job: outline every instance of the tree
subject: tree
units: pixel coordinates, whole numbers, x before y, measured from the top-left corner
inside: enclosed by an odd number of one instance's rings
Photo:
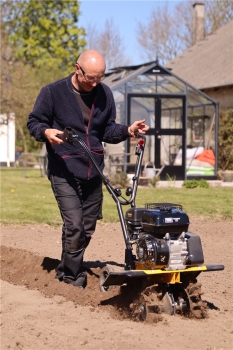
[[[154,60],[158,57],[162,64],[173,59],[187,49],[193,45],[192,36],[193,27],[192,24],[193,4],[197,1],[190,0],[188,1],[180,1],[175,7],[173,12],[169,10],[167,4],[163,7],[158,7],[152,12],[147,24],[138,23],[137,36],[138,43],[144,50],[144,57],[149,60]],[[205,4],[205,34],[207,35],[214,32],[223,25],[230,21],[233,17],[233,0],[220,0],[210,1],[204,0],[201,2]]]
[[[75,26],[79,12],[77,2],[68,0],[53,1],[11,0],[4,0],[1,5],[2,12],[1,31],[1,93],[0,97],[1,101],[1,113],[6,113],[8,117],[12,111],[15,115],[16,131],[16,144],[24,151],[34,151],[41,146],[30,137],[26,125],[28,115],[32,109],[35,100],[41,87],[51,81],[61,78],[64,74],[73,72],[73,67],[78,55],[83,49],[85,41],[79,38],[84,31],[83,29],[76,29]],[[72,42],[72,46],[68,39],[68,35]],[[44,15],[46,19],[40,20]]]
[[[204,1],[205,5],[206,23],[206,33],[209,34],[214,32],[222,26],[229,22],[229,21],[233,19],[233,1],[231,0],[216,0],[214,1]]]
[[[61,71],[60,76],[53,70],[40,69],[33,68],[29,65],[14,61],[14,48],[10,47],[2,36],[1,45],[1,92],[0,97],[1,113],[7,115],[7,123],[13,111],[15,115],[16,133],[16,144],[21,150],[28,151],[28,150],[33,151],[39,146],[30,138],[26,125],[28,115],[32,108],[34,102],[41,86],[48,82],[48,80],[61,77]]]
[[[218,155],[218,165],[219,169],[224,170],[233,170],[233,109],[229,109],[224,112],[220,110],[219,121],[219,129],[218,142],[219,146]]]
[[[153,61],[158,58],[161,63],[165,63],[167,60],[171,60],[185,49],[185,43],[179,39],[179,35],[181,23],[177,19],[169,10],[167,3],[163,8],[158,7],[156,10],[152,11],[151,15],[147,24],[138,23],[137,36],[138,42],[144,51],[142,56],[150,61]]]
[[[87,34],[88,48],[98,50],[104,56],[106,63],[107,71],[112,68],[130,64],[129,63],[131,60],[124,55],[124,49],[123,40],[120,34],[118,29],[115,25],[113,19],[106,20],[103,30],[98,31],[96,30],[96,26],[92,24],[88,25]]]
[[[4,28],[7,35],[12,46],[17,47],[17,49],[14,56],[16,60],[29,64],[34,67],[52,67],[64,70],[73,66],[78,56],[84,50],[86,43],[85,38],[85,32],[84,28],[78,28],[79,4],[77,0],[36,0],[12,0],[14,1],[4,0],[3,5],[5,12],[2,19]]]

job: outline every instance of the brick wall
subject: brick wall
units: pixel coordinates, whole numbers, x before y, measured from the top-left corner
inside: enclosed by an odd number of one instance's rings
[[[233,84],[232,86],[217,88],[207,89],[201,90],[207,95],[215,100],[220,103],[219,109],[222,110],[228,109],[229,108],[233,108]]]

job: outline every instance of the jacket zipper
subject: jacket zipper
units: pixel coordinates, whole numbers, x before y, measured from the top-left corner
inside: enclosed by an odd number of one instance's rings
[[[91,153],[91,149],[89,141],[89,127],[92,115],[92,112],[94,107],[94,103],[96,99],[96,97],[95,97],[91,107],[89,119],[88,124],[86,130],[86,141],[88,148],[90,151]],[[89,159],[88,166],[88,172],[87,176],[88,180],[90,178],[91,170],[91,162]]]

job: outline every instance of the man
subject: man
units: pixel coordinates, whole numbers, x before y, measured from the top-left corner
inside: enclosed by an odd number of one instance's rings
[[[33,111],[29,115],[27,125],[31,135],[38,141],[46,143],[48,155],[48,176],[63,220],[62,235],[62,251],[61,260],[56,272],[56,278],[67,283],[83,288],[86,284],[86,272],[82,270],[82,264],[84,252],[95,230],[97,218],[101,215],[102,193],[102,185],[101,180],[80,146],[76,142],[75,145],[63,142],[59,136],[66,127],[71,127],[86,143],[100,169],[103,170],[104,164],[104,158],[102,142],[115,144],[125,140],[129,137],[133,137],[136,131],[144,134],[149,128],[142,120],[135,122],[130,126],[115,123],[116,115],[115,105],[111,89],[101,82],[104,76],[106,67],[103,55],[93,50],[88,50],[81,54],[75,66],[75,72],[63,79],[55,82],[42,88],[35,103]]]

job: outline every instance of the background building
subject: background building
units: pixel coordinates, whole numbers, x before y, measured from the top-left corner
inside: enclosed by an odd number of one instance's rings
[[[145,164],[151,163],[157,168],[165,167],[160,176],[162,180],[169,176],[182,180],[189,178],[200,178],[213,179],[217,178],[218,130],[218,111],[233,108],[233,19],[214,33],[205,37],[204,28],[204,6],[201,2],[193,5],[193,46],[162,67],[158,62],[150,62],[138,66],[118,67],[108,74],[104,82],[112,88],[117,108],[117,120],[122,123],[129,124],[138,119],[146,118],[146,123],[150,125],[150,130],[147,137],[147,151],[144,158]],[[124,164],[124,170],[130,172],[134,163],[132,154],[135,140],[132,139],[125,144],[124,150],[117,144],[114,152],[111,145],[111,154],[117,153],[118,164]],[[120,154],[124,157],[120,160]]]
[[[11,166],[15,165],[15,118],[14,113],[10,113],[9,115],[3,114],[0,115],[0,166]]]

